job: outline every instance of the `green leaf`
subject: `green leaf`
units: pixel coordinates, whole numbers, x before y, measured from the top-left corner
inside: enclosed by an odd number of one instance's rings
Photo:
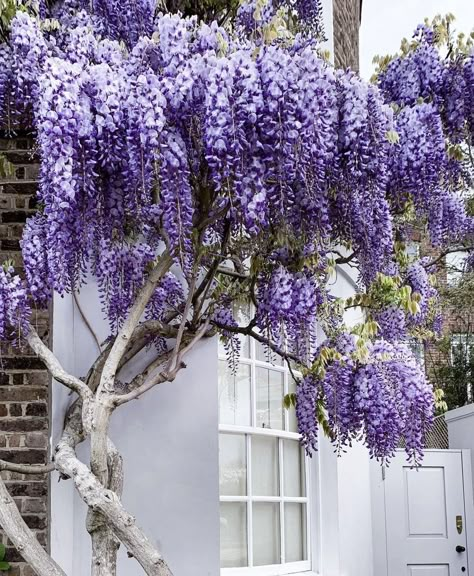
[[[0,154],[0,178],[7,178],[13,176],[14,172],[14,168],[13,166],[7,159],[4,155]]]
[[[398,132],[397,132],[394,130],[389,130],[388,132],[387,130],[386,136],[387,140],[392,144],[396,144],[399,142],[400,138]]]
[[[3,561],[5,556],[6,550],[6,549],[4,545],[0,543],[0,561]]]
[[[283,400],[283,404],[286,409],[290,409],[292,406],[296,408],[296,394],[294,393],[290,393],[286,395],[285,395]]]
[[[11,569],[11,565],[8,562],[4,561],[0,561],[0,571],[8,571]]]

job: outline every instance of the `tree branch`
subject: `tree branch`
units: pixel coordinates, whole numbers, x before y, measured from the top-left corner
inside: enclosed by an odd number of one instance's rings
[[[56,449],[55,460],[57,468],[65,475],[72,478],[81,497],[88,506],[95,512],[102,514],[106,519],[109,525],[128,550],[138,561],[148,576],[172,576],[170,569],[160,554],[154,547],[142,531],[136,524],[135,519],[125,510],[116,494],[110,490],[106,489],[90,470],[76,456],[73,447],[69,444],[67,435],[64,435]]]
[[[195,273],[194,273],[189,284],[188,296],[185,305],[178,331],[176,338],[176,342],[173,350],[170,357],[167,367],[167,371],[171,374],[175,371],[179,362],[178,361],[179,351],[184,333],[187,320],[192,304],[196,279]]]
[[[2,470],[24,474],[47,474],[52,472],[56,469],[54,463],[50,463],[46,465],[32,465],[12,463],[8,462],[4,460],[0,460],[0,471],[4,471]]]
[[[423,265],[427,268],[434,266],[439,263],[448,255],[452,253],[461,252],[467,252],[472,251],[473,247],[458,247],[456,248],[448,249],[444,251],[440,254],[433,260]]]
[[[234,326],[229,326],[221,324],[215,321],[211,321],[212,324],[222,330],[238,334],[248,335],[264,345],[268,346],[271,350],[284,359],[291,360],[299,364],[303,363],[298,357],[291,353],[284,351],[269,339],[256,332],[252,329],[255,324],[250,324],[246,327]]]
[[[98,392],[113,392],[113,388],[116,371],[122,357],[128,346],[133,333],[138,324],[143,313],[158,283],[171,267],[173,261],[168,251],[162,254],[158,263],[152,271],[149,277],[140,291],[126,319],[115,340],[104,366]]]
[[[101,352],[101,345],[98,337],[82,308],[78,297],[75,291],[73,293],[73,298],[81,317],[83,320],[86,326],[93,338],[97,346],[99,353]]]
[[[124,354],[130,344],[130,340],[157,285],[170,268],[173,262],[170,252],[165,251],[160,257],[158,262],[151,272],[143,287],[139,292],[131,309],[113,344],[109,354],[105,362],[100,381],[95,397],[93,410],[91,434],[91,470],[105,487],[108,483],[107,450],[107,431],[113,407],[111,397],[115,392],[114,387],[117,370]]]
[[[39,576],[66,576],[65,572],[58,565],[43,548],[38,541],[35,535],[26,524],[22,518],[14,501],[8,492],[4,482],[0,476],[0,525],[17,550]]]
[[[84,400],[91,400],[92,394],[88,386],[82,381],[74,376],[67,373],[61,365],[59,361],[49,349],[42,341],[35,329],[31,326],[27,337],[27,341],[30,346],[43,362],[53,378],[78,394]]]

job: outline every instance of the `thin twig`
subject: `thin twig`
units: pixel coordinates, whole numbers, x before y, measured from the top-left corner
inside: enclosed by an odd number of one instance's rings
[[[76,294],[77,293],[73,292],[73,298],[76,305],[81,316],[87,328],[93,337],[97,346],[99,353],[101,352],[101,345],[98,337],[87,318],[80,304],[79,299]]]

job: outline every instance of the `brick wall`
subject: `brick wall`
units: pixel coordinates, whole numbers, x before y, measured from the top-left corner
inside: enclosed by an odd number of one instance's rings
[[[39,464],[47,462],[49,451],[49,405],[50,383],[48,375],[40,361],[27,348],[15,349],[11,346],[2,345],[0,359],[0,458],[11,462]],[[16,268],[22,274],[22,260],[19,246],[23,225],[27,217],[34,212],[37,168],[32,139],[26,137],[0,138],[0,150],[15,167],[15,176],[0,181],[0,264],[7,259],[13,260]],[[48,547],[48,501],[49,481],[44,475],[26,476],[18,473],[2,472],[2,476],[6,482],[8,490],[17,503],[27,524],[36,532],[39,540],[44,546]],[[25,563],[3,534],[3,541],[7,546],[6,558],[13,566],[8,576],[33,576],[34,572]],[[37,311],[34,320],[40,334],[46,341],[49,337],[49,312]]]
[[[334,60],[336,67],[345,68],[350,68],[357,71],[359,70],[359,31],[361,12],[361,0],[333,0],[333,7],[334,48]]]

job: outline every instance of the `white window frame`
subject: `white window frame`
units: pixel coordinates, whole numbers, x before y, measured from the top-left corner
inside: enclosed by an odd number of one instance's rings
[[[474,334],[469,334],[457,332],[451,334],[450,339],[450,356],[451,364],[454,364],[454,350],[456,346],[461,346],[465,349],[468,363],[469,362],[474,348]],[[473,400],[471,387],[466,384],[467,388],[467,399],[469,403]],[[467,344],[469,339],[469,345]]]
[[[445,258],[446,274],[446,282],[448,286],[454,286],[461,279],[465,269],[466,261],[469,255],[468,251],[458,250],[460,251],[456,251],[448,253]]]
[[[220,576],[282,576],[290,574],[299,574],[311,571],[312,556],[311,543],[311,494],[310,462],[308,457],[304,455],[305,487],[305,496],[299,497],[290,497],[284,496],[283,451],[283,440],[300,441],[299,433],[289,431],[289,411],[283,408],[285,430],[280,430],[262,427],[225,424],[219,424],[219,434],[234,434],[245,435],[246,449],[246,480],[247,494],[243,496],[225,496],[219,495],[219,502],[242,502],[247,504],[247,557],[250,565],[253,557],[252,502],[280,502],[280,547],[281,558],[285,557],[285,538],[284,534],[285,524],[285,503],[299,503],[305,505],[306,513],[306,560],[280,564],[226,568],[220,568]],[[279,496],[270,497],[262,496],[253,496],[251,482],[252,477],[251,446],[251,437],[259,435],[278,438],[279,464]],[[285,365],[279,366],[256,359],[256,341],[250,337],[249,346],[250,358],[240,357],[239,364],[250,366],[250,379],[251,424],[257,424],[255,389],[257,367],[283,372],[284,378],[284,395],[289,393],[289,381],[291,374]],[[219,353],[219,360],[226,360],[225,355]]]
[[[421,341],[415,338],[410,338],[407,343],[409,348],[415,357],[415,358],[422,368],[425,370],[425,349],[423,341]]]
[[[469,339],[467,333],[456,332],[451,334],[450,339],[450,353],[451,363],[455,362],[454,361],[455,348],[458,346],[462,346],[466,352],[467,360],[469,361],[471,356],[472,350],[470,349],[474,349],[474,334],[469,334]],[[470,344],[468,346],[468,339]]]

